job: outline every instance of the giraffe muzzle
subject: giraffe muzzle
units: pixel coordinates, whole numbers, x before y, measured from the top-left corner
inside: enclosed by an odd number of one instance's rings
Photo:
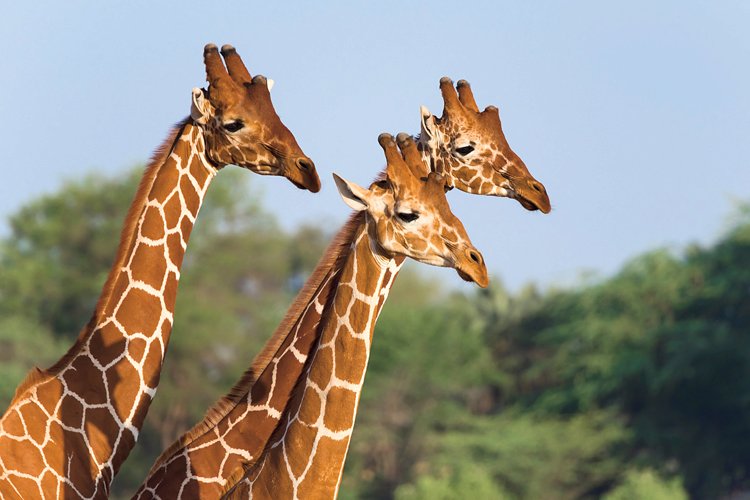
[[[460,277],[466,281],[474,282],[479,286],[483,288],[487,288],[489,281],[488,274],[484,260],[482,255],[479,251],[472,247],[468,247],[463,253],[463,258],[456,264],[455,268]]]
[[[527,182],[527,186],[524,186],[515,190],[515,199],[526,209],[530,211],[534,211],[538,210],[547,215],[551,210],[551,204],[547,193],[543,185],[539,182],[535,180],[531,180]]]
[[[309,157],[299,157],[285,169],[285,175],[298,189],[308,190],[313,193],[317,193],[321,187],[321,183],[313,162]]]

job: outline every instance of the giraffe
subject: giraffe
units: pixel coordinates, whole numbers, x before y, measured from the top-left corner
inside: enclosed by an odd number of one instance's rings
[[[206,418],[182,436],[158,458],[138,494],[138,498],[171,498],[177,496],[218,497],[228,486],[238,467],[248,468],[256,461],[274,429],[279,423],[283,406],[313,346],[324,305],[328,303],[337,283],[336,263],[342,252],[353,242],[353,226],[350,221],[338,234],[271,339],[249,369],[228,395],[207,412]],[[441,87],[445,101],[443,116],[439,118],[432,117],[422,108],[422,133],[415,139],[425,165],[434,168],[439,162],[447,184],[462,190],[470,190],[466,175],[491,175],[496,171],[510,171],[514,175],[492,175],[492,182],[497,182],[497,190],[485,182],[475,194],[515,197],[517,192],[526,193],[522,186],[537,183],[520,159],[507,152],[503,153],[506,160],[495,154],[480,154],[469,163],[454,156],[452,146],[469,137],[478,151],[498,149],[497,144],[507,146],[496,110],[478,114],[469,85],[463,80],[459,81],[457,94],[448,78],[442,78]],[[522,203],[527,202],[531,207],[549,212],[549,201],[542,185],[540,191],[532,189]],[[428,144],[426,138],[439,135],[440,140]],[[402,144],[409,136],[400,133],[398,140]],[[516,167],[507,158],[514,159]]]
[[[337,187],[346,204],[364,216],[359,218],[352,245],[344,252],[338,265],[341,270],[330,302],[324,306],[316,343],[282,413],[281,422],[259,459],[225,495],[230,498],[332,498],[337,492],[354,423],[371,347],[375,323],[405,258],[409,257],[426,264],[455,268],[462,278],[486,288],[488,282],[487,272],[482,256],[471,244],[462,224],[451,212],[445,196],[445,178],[431,171],[423,164],[414,141],[408,136],[400,140],[401,155],[391,135],[383,134],[378,138],[387,158],[386,179],[376,182],[366,189],[335,176]]]
[[[551,206],[545,187],[531,175],[521,158],[511,149],[503,132],[497,106],[489,106],[480,112],[475,100],[470,84],[465,80],[459,80],[454,88],[451,78],[444,77],[439,80],[444,103],[443,115],[435,118],[425,106],[421,107],[421,132],[417,140],[419,149],[425,162],[431,165],[431,170],[446,176],[448,189],[457,188],[468,193],[515,198],[527,210],[539,210],[544,213],[550,213]]]
[[[149,163],[128,213],[113,266],[91,319],[68,352],[48,370],[34,369],[18,387],[13,400],[0,421],[0,498],[64,497],[106,498],[113,478],[134,444],[156,389],[169,340],[181,264],[202,200],[215,174],[227,164],[234,164],[260,174],[285,176],[296,186],[316,193],[321,186],[314,165],[276,114],[270,99],[270,81],[259,75],[252,78],[233,46],[223,45],[220,56],[217,46],[208,43],[203,52],[209,89],[193,89],[191,115],[177,124]]]

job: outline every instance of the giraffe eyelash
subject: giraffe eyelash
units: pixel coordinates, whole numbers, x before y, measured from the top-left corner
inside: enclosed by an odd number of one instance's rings
[[[237,131],[241,130],[244,126],[244,122],[241,120],[234,120],[222,124],[222,127],[227,131],[231,133],[237,132]]]
[[[419,213],[415,212],[399,212],[395,215],[403,222],[408,223],[415,221],[419,218]]]

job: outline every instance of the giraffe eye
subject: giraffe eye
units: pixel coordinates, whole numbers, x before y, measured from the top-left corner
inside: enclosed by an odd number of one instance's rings
[[[419,214],[415,212],[399,212],[395,215],[403,222],[408,223],[415,221],[419,218]]]
[[[459,147],[455,149],[456,152],[462,156],[463,156],[467,155],[473,151],[474,151],[474,147],[470,145],[466,145],[468,146]]]
[[[222,125],[225,130],[231,133],[237,132],[238,131],[244,127],[244,124],[242,120],[236,120],[228,122]]]

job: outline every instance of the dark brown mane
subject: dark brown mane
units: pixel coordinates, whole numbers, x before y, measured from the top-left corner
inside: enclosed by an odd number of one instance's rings
[[[91,334],[94,328],[100,321],[102,312],[110,302],[115,281],[132,245],[136,227],[146,198],[152,188],[156,175],[165,162],[186,125],[190,122],[190,118],[186,118],[174,126],[167,137],[155,151],[145,171],[130,207],[126,216],[114,262],[96,305],[95,310],[91,318],[81,331],[75,343],[56,363],[45,371],[35,366],[17,388],[12,401],[9,406],[14,404],[27,389],[50,378],[55,376],[77,356],[86,340]]]

